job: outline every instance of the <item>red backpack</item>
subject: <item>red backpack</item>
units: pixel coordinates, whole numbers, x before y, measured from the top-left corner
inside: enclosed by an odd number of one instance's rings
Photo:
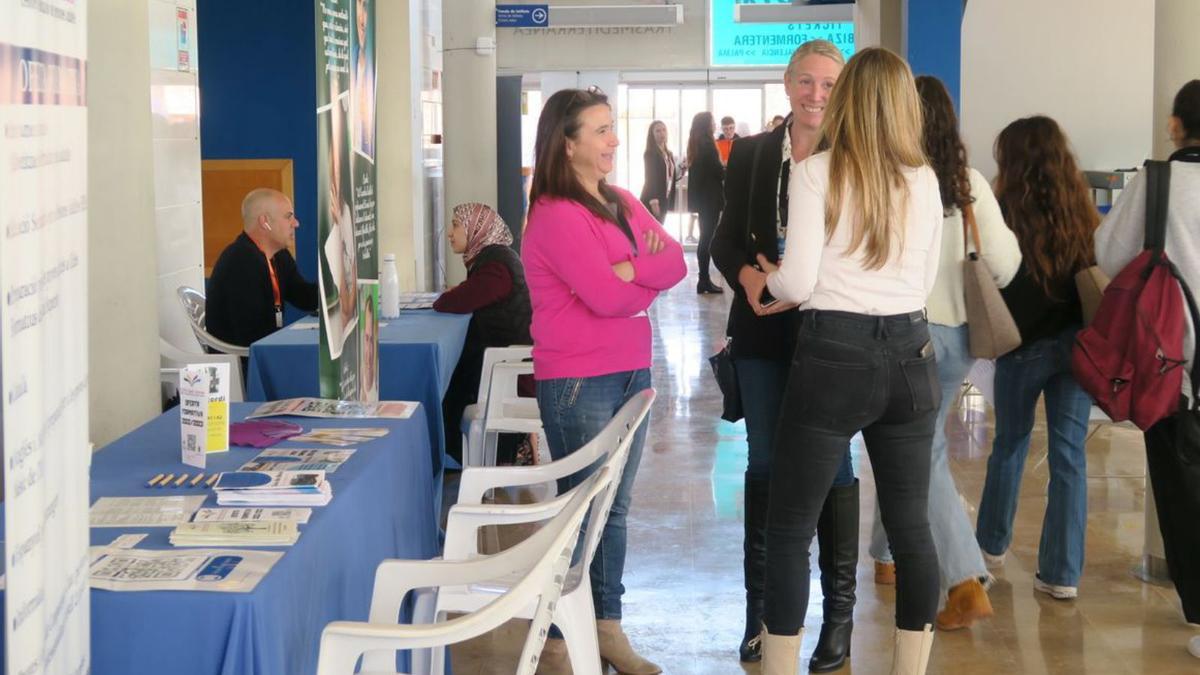
[[[1164,252],[1171,165],[1167,162],[1147,161],[1146,226],[1143,250],[1107,286],[1092,324],[1077,334],[1072,357],[1072,371],[1079,384],[1113,421],[1130,420],[1143,431],[1177,410],[1181,398],[1185,359],[1182,352],[1186,325],[1184,305],[1185,298],[1192,316],[1196,317],[1195,301],[1177,269]]]

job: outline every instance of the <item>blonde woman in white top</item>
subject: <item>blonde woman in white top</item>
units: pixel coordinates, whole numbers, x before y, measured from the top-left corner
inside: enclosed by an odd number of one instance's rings
[[[969,167],[952,101],[943,83],[935,77],[916,77],[916,87],[922,103],[924,151],[938,178],[945,216],[939,270],[928,303],[928,317],[942,394],[934,431],[929,492],[929,516],[932,535],[937,549],[942,593],[948,593],[947,603],[936,619],[939,631],[967,628],[976,620],[990,616],[994,613],[983,584],[990,578],[972,524],[965,510],[949,468],[944,424],[974,359],[969,355],[962,265],[964,246],[963,209],[970,204],[974,214],[981,239],[981,257],[1000,287],[1007,285],[1019,268],[1022,257],[1015,234],[1006,226],[998,203],[983,175]],[[895,583],[894,565],[877,507],[870,552],[876,561],[876,582]]]
[[[823,502],[851,437],[862,431],[876,478],[879,499],[898,568],[896,648],[892,674],[925,673],[938,603],[937,557],[927,517],[931,439],[941,394],[924,309],[938,271],[944,214],[935,173],[927,164],[921,141],[921,109],[911,72],[902,59],[886,49],[869,48],[850,59],[831,94],[822,127],[831,149],[803,160],[790,175],[789,224],[781,267],[760,256],[769,290],[779,301],[799,305],[802,318],[772,458],[767,537],[767,585],[762,672],[766,675],[796,674],[809,588],[809,548]]]

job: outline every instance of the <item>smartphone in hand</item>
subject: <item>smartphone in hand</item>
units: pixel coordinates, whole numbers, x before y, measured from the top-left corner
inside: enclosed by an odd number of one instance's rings
[[[764,308],[768,307],[776,303],[778,299],[774,297],[765,286],[759,299],[760,305]]]

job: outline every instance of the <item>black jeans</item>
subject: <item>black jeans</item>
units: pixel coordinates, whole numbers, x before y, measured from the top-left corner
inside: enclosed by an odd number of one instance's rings
[[[699,269],[699,278],[700,283],[711,282],[709,269],[710,249],[720,215],[720,209],[705,208],[699,211],[699,221],[700,235],[696,250]]]
[[[1180,427],[1188,422],[1183,416],[1194,414],[1186,411],[1186,400],[1181,406],[1181,411],[1157,423],[1144,433],[1147,455],[1148,471],[1153,490],[1169,573],[1181,601],[1186,620],[1190,623],[1200,623],[1200,528],[1197,524],[1200,520],[1200,450],[1187,435],[1179,436]]]
[[[932,437],[941,391],[924,313],[880,317],[842,312],[809,310],[804,313],[780,416],[772,461],[767,536],[767,578],[765,624],[773,635],[794,635],[802,628],[808,603],[810,574],[809,549],[824,502],[852,436],[861,430],[875,475],[882,519],[894,556],[897,578],[897,628],[920,631],[935,620],[939,596],[937,555],[928,524],[927,509]]]

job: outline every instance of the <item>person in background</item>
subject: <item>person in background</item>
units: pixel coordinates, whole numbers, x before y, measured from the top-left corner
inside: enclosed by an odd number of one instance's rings
[[[280,191],[261,187],[248,193],[241,204],[243,231],[219,256],[209,279],[205,322],[207,331],[219,339],[238,346],[247,346],[283,327],[283,302],[288,303],[305,312],[316,312],[318,301],[318,285],[303,278],[287,246],[294,244],[296,230],[299,226],[291,200]]]
[[[530,212],[522,246],[533,309],[533,358],[539,408],[551,456],[558,460],[579,449],[598,435],[627,400],[651,386],[652,328],[647,311],[657,297],[684,278],[686,271],[682,249],[630,192],[609,185],[605,179],[613,170],[618,141],[607,96],[597,90],[560,90],[547,100],[538,121]],[[628,675],[654,675],[663,669],[635,652],[621,626],[627,516],[649,422],[636,433],[590,571],[601,659]],[[568,672],[566,648],[553,634],[544,647],[539,672]],[[577,475],[560,485],[560,492],[583,477]]]
[[[1085,445],[1091,401],[1072,375],[1070,363],[1075,336],[1082,326],[1082,310],[1073,275],[1095,263],[1094,234],[1100,218],[1067,139],[1057,123],[1046,116],[1033,116],[1012,122],[997,137],[994,153],[998,167],[994,190],[1004,219],[1016,235],[1024,259],[1014,279],[1001,292],[1023,339],[1020,347],[996,360],[995,385],[995,433],[977,518],[976,537],[989,568],[1002,566],[1011,540],[1024,466],[1033,431],[1037,403],[1044,393],[1048,442],[1049,486],[1033,589],[1062,601],[1077,597],[1084,560],[1087,519],[1087,485]]]
[[[883,48],[866,48],[850,59],[830,94],[821,128],[831,150],[814,154],[796,166],[789,179],[788,224],[784,256],[778,267],[761,253],[757,255],[770,293],[782,303],[798,304],[802,310],[796,348],[781,409],[771,466],[767,534],[767,574],[762,671],[765,675],[795,674],[809,598],[809,546],[852,437],[861,431],[872,464],[882,516],[892,542],[897,566],[896,627],[892,675],[923,675],[933,641],[932,627],[938,607],[937,557],[927,519],[930,449],[940,393],[924,308],[938,271],[943,213],[936,175],[926,162],[921,142],[921,106],[910,69],[900,57]]]
[[[942,593],[949,593],[944,609],[937,615],[938,630],[954,630],[968,627],[976,620],[994,614],[984,584],[991,581],[968,516],[949,468],[945,423],[962,390],[962,384],[974,360],[969,353],[963,275],[964,239],[964,209],[973,209],[982,245],[982,258],[1000,288],[1008,284],[1019,268],[1022,256],[1015,236],[1004,222],[1000,208],[984,176],[968,165],[966,150],[959,134],[953,103],[943,83],[935,77],[916,77],[916,87],[922,103],[924,151],[938,178],[944,215],[939,271],[927,304],[929,326],[942,393],[933,435],[928,514],[933,538],[937,549]],[[876,583],[895,584],[895,569],[877,507],[870,552],[876,561]]]
[[[1148,472],[1152,484],[1169,574],[1181,601],[1186,622],[1200,626],[1200,510],[1200,447],[1186,443],[1179,433],[1183,413],[1175,413],[1145,432]],[[1168,121],[1168,134],[1176,150],[1170,155],[1171,179],[1166,221],[1165,254],[1175,264],[1193,294],[1200,291],[1200,78],[1186,83],[1176,94]],[[1110,277],[1114,277],[1142,251],[1145,233],[1146,179],[1140,172],[1126,187],[1096,233],[1096,263]],[[1183,353],[1189,361],[1185,368],[1181,411],[1191,410],[1192,386],[1190,378],[1195,356],[1195,326],[1188,320]],[[1200,659],[1200,634],[1190,640],[1189,653]]]
[[[464,282],[442,294],[433,304],[434,311],[461,314],[472,313],[462,352],[443,400],[443,415],[447,453],[459,461],[463,460],[461,425],[464,407],[476,402],[486,348],[532,344],[530,329],[532,311],[529,291],[520,257],[511,247],[513,238],[508,226],[492,208],[484,204],[471,202],[457,205],[452,209],[452,226],[447,235],[453,252],[462,255],[468,276]],[[497,463],[510,462],[520,438],[506,433],[497,447]],[[534,392],[530,381],[520,395],[532,397]]]
[[[784,87],[790,102],[792,114],[771,132],[738,140],[730,157],[725,183],[726,205],[712,243],[712,259],[734,292],[727,328],[746,422],[748,462],[744,480],[744,578],[746,594],[746,625],[739,652],[742,662],[760,661],[766,554],[766,526],[771,454],[799,324],[799,311],[784,302],[763,305],[766,276],[758,267],[758,254],[778,265],[787,233],[790,173],[819,147],[821,125],[831,92],[844,65],[843,52],[826,40],[806,41],[793,52],[784,75]],[[840,669],[848,656],[853,621],[859,541],[858,484],[847,448],[817,524],[824,609],[821,634],[809,666],[814,673]]]
[[[726,116],[721,119],[721,133],[717,138],[717,140],[723,140],[732,141],[742,137],[736,132],[736,123],[734,118],[730,116]]]
[[[645,182],[639,199],[661,224],[675,204],[676,188],[681,172],[668,145],[668,132],[665,123],[656,119],[648,129],[645,149],[643,154]]]
[[[689,164],[688,193],[688,208],[699,215],[700,236],[696,252],[699,269],[697,294],[721,294],[723,290],[711,281],[709,266],[711,244],[723,206],[723,183],[725,169],[719,157],[713,138],[715,127],[712,114],[708,112],[700,112],[693,117],[689,135],[687,155]]]

